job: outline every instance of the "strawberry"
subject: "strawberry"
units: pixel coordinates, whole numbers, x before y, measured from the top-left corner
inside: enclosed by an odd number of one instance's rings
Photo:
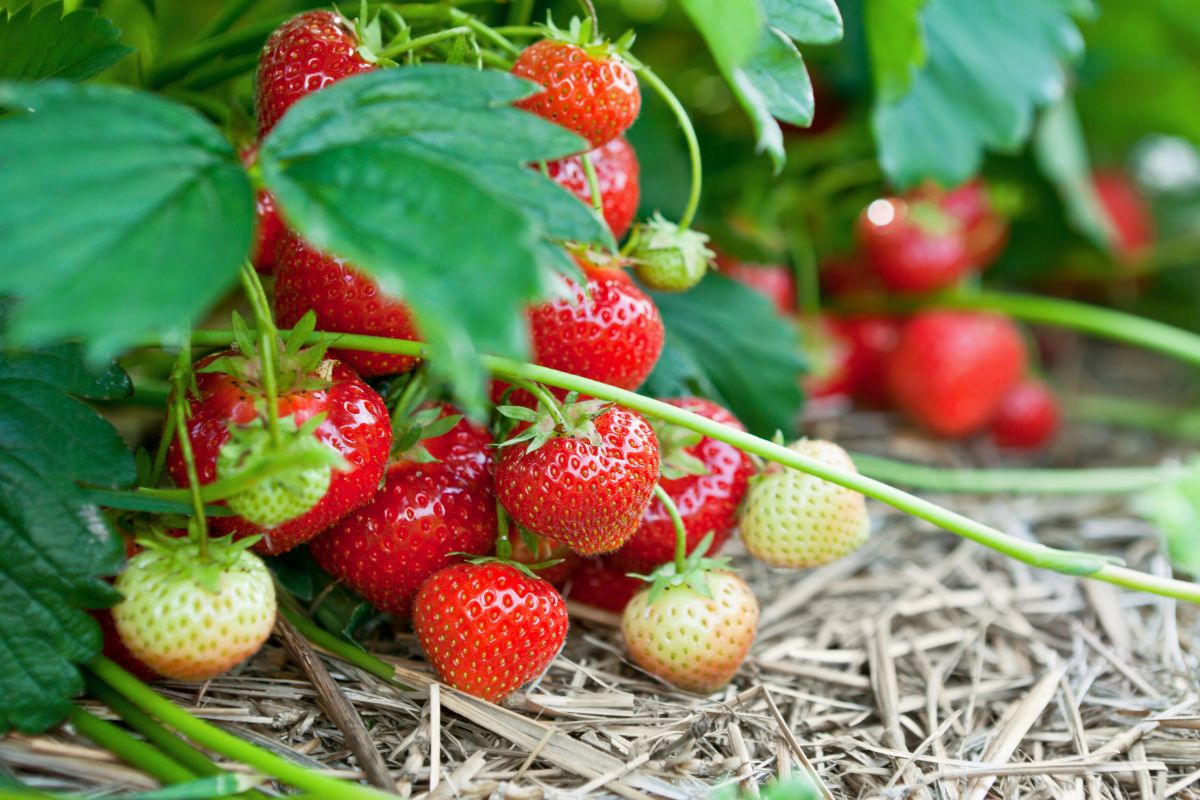
[[[853,552],[868,539],[870,528],[865,498],[862,494],[799,471],[771,463],[761,476],[752,481],[740,517],[739,526],[746,549],[754,557],[775,567],[802,568],[823,565]],[[852,472],[857,470],[848,454],[836,444],[820,440],[800,440],[789,445],[790,449],[817,461]]]
[[[900,323],[893,318],[882,316],[863,315],[830,319],[831,328],[847,349],[843,370],[846,391],[855,401],[871,407],[885,408],[889,402],[886,373],[888,361],[898,342],[900,330]]]
[[[622,634],[632,660],[643,669],[683,690],[704,694],[715,692],[729,683],[736,674],[754,641],[758,617],[758,603],[746,583],[733,572],[717,570],[703,575],[709,592],[703,593],[692,583],[668,586],[655,595],[655,587],[644,588],[626,605],[622,618]]]
[[[705,535],[711,533],[713,538],[707,553],[716,554],[728,538],[736,522],[736,513],[754,469],[749,456],[731,445],[675,426],[665,426],[658,431],[663,476],[659,484],[675,504],[683,521],[687,535],[687,552],[692,552]],[[671,561],[675,554],[675,530],[661,499],[653,498],[646,510],[637,532],[611,559],[615,567],[624,572],[648,573],[661,564]],[[694,397],[665,399],[668,404],[693,412],[739,431],[745,429],[729,411],[711,401]]]
[[[440,679],[451,686],[491,702],[500,702],[515,690],[540,676],[563,647],[569,623],[564,601],[548,582],[525,574],[509,563],[460,563],[430,575],[418,591],[413,608],[413,628],[421,648]]]
[[[246,549],[249,542],[231,543],[227,538],[207,541],[207,555],[201,555],[197,542],[146,542],[146,549],[134,556],[114,584],[124,599],[111,610],[117,631],[132,655],[163,676],[184,680],[207,680],[250,658],[268,637],[275,623],[276,601],[271,574],[261,560]]]
[[[570,584],[566,595],[569,600],[616,613],[621,613],[635,594],[645,586],[644,582],[637,578],[630,577],[612,561],[612,557],[584,559],[570,576]]]
[[[359,42],[352,25],[338,14],[324,10],[312,10],[300,14],[283,23],[268,38],[261,52],[255,84],[259,136],[264,138],[290,106],[302,97],[343,78],[373,70],[375,66],[360,54]]]
[[[623,136],[618,136],[607,143],[588,152],[595,172],[600,193],[603,215],[615,238],[620,239],[628,232],[638,209],[640,199],[639,168],[636,152]],[[592,196],[581,157],[577,155],[547,162],[547,170],[550,178],[574,194],[591,208]]]
[[[982,180],[974,179],[948,191],[933,193],[940,207],[963,225],[968,250],[972,261],[977,267],[984,268],[993,263],[1003,250],[1008,239],[1009,227],[1006,219],[995,211]]]
[[[279,217],[273,195],[265,189],[258,189],[255,198],[255,240],[250,259],[257,271],[270,274],[275,265],[277,249],[286,229]],[[244,165],[248,167],[256,161],[258,148],[256,144],[241,151],[241,158]]]
[[[329,331],[380,336],[410,340],[420,338],[411,312],[402,301],[384,292],[374,280],[339,258],[321,252],[294,233],[289,233],[279,245],[276,270],[275,301],[276,315],[281,326],[292,326],[310,309],[316,314],[319,328]],[[332,349],[330,355],[344,361],[365,377],[411,371],[418,363],[416,358],[352,350]]]
[[[938,436],[956,438],[972,435],[987,426],[999,408],[1003,395],[1025,370],[1025,351],[1020,334],[1011,321],[998,315],[965,311],[930,311],[917,314],[905,325],[889,362],[887,375],[889,391],[896,406],[911,419]]]
[[[850,390],[849,360],[851,355],[851,345],[834,325],[829,314],[820,314],[813,317],[797,317],[797,326],[801,334],[804,352],[808,366],[808,372],[801,380],[806,393],[815,398],[848,397]]]
[[[1155,238],[1154,221],[1149,204],[1132,179],[1121,170],[1104,170],[1093,173],[1092,181],[1100,203],[1112,226],[1115,235],[1113,245],[1117,258],[1126,263],[1136,263],[1144,259]]]
[[[875,200],[864,211],[859,220],[857,233],[865,254],[874,271],[889,289],[900,292],[926,292],[954,284],[973,267],[962,222],[938,208],[936,203],[921,199],[907,201],[897,198]]]
[[[636,389],[651,373],[662,349],[665,335],[662,321],[654,302],[620,270],[587,268],[586,294],[573,280],[560,278],[570,298],[554,299],[531,308],[529,318],[533,360],[539,365],[568,372],[630,390]]]
[[[522,421],[501,450],[496,469],[496,492],[499,500],[512,519],[538,535],[566,545],[580,555],[595,555],[616,550],[634,534],[648,505],[659,474],[658,441],[649,423],[634,411],[593,400],[563,404],[559,420],[544,410],[540,413],[525,408],[503,407],[501,411]]]
[[[513,74],[540,84],[544,89],[516,105],[576,133],[588,141],[591,149],[601,147],[623,133],[632,125],[640,110],[641,96],[636,76],[614,47],[605,43],[579,43],[547,38],[532,44],[521,52],[511,70]],[[561,32],[551,31],[553,37]]]
[[[310,507],[311,495],[298,499],[318,477],[300,469],[275,475],[281,482],[278,499],[262,494],[270,479],[258,482],[247,497],[229,499],[231,509],[241,508],[240,515],[213,518],[210,525],[219,532],[232,532],[241,536],[265,534],[256,547],[261,553],[280,554],[308,540],[357,507],[368,501],[380,484],[391,443],[391,425],[383,400],[346,365],[329,359],[310,365],[314,352],[310,349],[277,357],[281,372],[277,407],[282,429],[289,434],[288,443],[308,458],[318,451],[326,453],[340,465],[337,469],[326,467],[328,486]],[[201,484],[209,484],[262,455],[265,411],[258,356],[229,351],[204,358],[196,364],[195,393],[187,397],[190,411],[187,428]],[[174,481],[182,487],[188,485],[187,471],[177,439],[169,448],[167,466]]]
[[[519,534],[511,537],[511,560],[517,563],[526,565],[539,577],[560,588],[572,575],[582,560],[565,545],[542,538],[522,529]],[[544,566],[538,566],[549,562],[559,562]]]
[[[785,265],[772,265],[743,262],[724,255],[718,255],[717,260],[718,269],[722,274],[759,292],[770,299],[781,316],[790,317],[796,311],[796,286],[794,274],[790,268]]]
[[[656,213],[653,218],[637,227],[631,239],[630,253],[640,280],[652,289],[670,292],[685,291],[698,283],[707,271],[714,254],[707,246],[708,235],[680,227]]]
[[[888,291],[880,279],[860,255],[843,255],[826,258],[819,266],[821,291],[830,297],[841,298],[850,298],[883,294]]]
[[[98,623],[103,639],[102,654],[142,681],[149,681],[161,677],[155,670],[133,655],[118,632],[111,609],[93,609],[88,612]]]
[[[1043,446],[1053,439],[1059,426],[1060,414],[1056,397],[1044,383],[1027,378],[1016,383],[1005,392],[990,428],[991,438],[1000,447],[1034,450]]]
[[[497,535],[496,503],[491,489],[490,454],[491,437],[487,430],[465,419],[453,408],[443,405],[429,409],[431,429],[440,419],[454,425],[447,431],[421,440],[421,459],[402,456],[388,467],[382,489],[366,505],[350,513],[310,543],[310,551],[320,567],[365,598],[377,608],[405,620],[411,613],[413,600],[422,582],[434,573],[458,560],[452,553],[488,554]]]

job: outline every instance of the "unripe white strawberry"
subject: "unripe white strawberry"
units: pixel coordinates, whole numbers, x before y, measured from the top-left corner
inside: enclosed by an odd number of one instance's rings
[[[131,559],[114,586],[125,598],[111,610],[120,637],[134,656],[163,676],[186,680],[203,680],[216,676],[252,656],[270,635],[276,617],[276,599],[271,575],[261,559],[246,549],[248,541],[230,543],[226,538],[209,541],[210,556],[200,557],[197,544],[190,541],[150,545]]]
[[[714,570],[703,575],[712,597],[707,597],[688,584],[666,587],[652,600],[652,587],[643,588],[629,603],[623,612],[622,629],[625,642],[633,661],[647,671],[684,690],[705,694],[711,693],[727,685],[738,671],[755,638],[759,609],[755,596],[740,576],[725,570]]]
[[[870,527],[865,497],[861,494],[797,470],[772,463],[758,479],[753,479],[740,515],[739,528],[746,548],[755,558],[777,567],[800,568],[819,566],[845,556],[860,547],[869,537]],[[852,472],[857,471],[848,454],[838,445],[823,440],[801,440],[789,445],[790,449],[815,460]]]

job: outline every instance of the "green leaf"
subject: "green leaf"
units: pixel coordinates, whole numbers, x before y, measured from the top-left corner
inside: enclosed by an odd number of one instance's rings
[[[1010,0],[1001,4],[988,0],[929,0],[920,15],[927,42],[927,62],[913,75],[911,89],[900,98],[891,99],[886,82],[873,110],[873,123],[882,166],[889,180],[901,190],[928,177],[946,185],[957,185],[977,173],[985,151],[1015,152],[1032,132],[1036,107],[1059,101],[1065,93],[1068,78],[1064,63],[1081,55],[1083,38],[1062,5],[1038,0]]]
[[[59,722],[69,710],[69,700],[83,688],[76,664],[90,660],[100,651],[101,637],[97,625],[82,608],[110,605],[117,597],[112,589],[96,576],[114,574],[123,560],[122,542],[77,483],[83,482],[109,488],[127,487],[135,478],[134,460],[115,430],[69,391],[86,398],[116,397],[127,384],[115,367],[88,377],[82,360],[62,348],[39,353],[0,355],[0,550],[5,556],[0,561],[0,730],[12,727],[38,733]]]
[[[841,40],[843,35],[843,21],[835,0],[762,0],[762,5],[769,25],[779,29],[791,38],[803,44],[822,45],[833,44]]]
[[[763,29],[764,19],[762,8],[757,0],[680,0],[681,5],[705,41],[715,61],[723,71],[744,63],[753,53]]]
[[[781,31],[772,27],[766,30],[753,57],[744,68],[745,74],[764,99],[766,108],[773,118],[799,126],[808,126],[812,121],[814,109],[813,89],[801,54],[789,38]]]
[[[0,292],[19,298],[11,320],[13,337],[25,342],[84,336],[93,352],[108,354],[146,334],[175,329],[198,318],[230,286],[249,248],[253,217],[253,194],[236,154],[219,132],[193,110],[150,95],[118,88],[50,82],[0,84],[0,106],[35,110],[0,120],[0,264]]]
[[[910,89],[914,71],[925,64],[926,56],[925,44],[918,12],[926,0],[872,0],[864,5],[866,36],[871,59],[872,73],[878,102],[895,102]]]
[[[118,43],[120,33],[108,19],[99,18],[93,9],[78,9],[64,16],[62,3],[53,3],[34,12],[32,3],[10,15],[0,12],[0,79],[19,80],[35,80],[53,78],[71,81],[81,81],[101,73],[133,50]]]
[[[460,401],[471,411],[483,407],[484,374],[476,354],[487,352],[522,357],[528,349],[521,308],[542,294],[547,271],[573,269],[563,250],[548,245],[548,238],[613,243],[603,222],[575,198],[526,165],[580,151],[586,144],[565,130],[510,105],[535,90],[532,84],[505,73],[438,64],[379,71],[342,81],[297,103],[264,141],[260,157],[263,174],[288,221],[317,246],[344,257],[377,277],[384,289],[404,296],[432,353],[431,368],[453,384]]]
[[[1200,576],[1200,462],[1193,461],[1180,477],[1137,498],[1136,507],[1140,514],[1153,522],[1165,540],[1169,558],[1176,567],[1195,576]]]
[[[786,159],[782,129],[772,115],[770,103],[766,94],[759,88],[746,70],[739,67],[735,67],[725,72],[726,79],[734,95],[748,115],[756,135],[756,148],[760,153],[764,152],[770,157],[776,172],[781,169]]]
[[[746,287],[713,272],[691,291],[682,294],[652,293],[666,326],[667,342],[662,356],[642,391],[655,396],[704,395],[729,408],[753,434],[770,437],[776,430],[793,431],[803,398],[798,381],[804,365],[798,349],[795,327],[776,313],[768,299]]]
[[[1041,117],[1034,138],[1034,150],[1039,169],[1055,185],[1072,226],[1105,250],[1111,248],[1113,233],[1111,225],[1094,188],[1086,145],[1073,104],[1065,99],[1045,109]]]

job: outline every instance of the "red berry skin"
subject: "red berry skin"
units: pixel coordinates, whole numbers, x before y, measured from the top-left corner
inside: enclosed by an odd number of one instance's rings
[[[286,230],[277,212],[274,196],[265,189],[258,189],[255,198],[255,239],[251,255],[251,261],[258,272],[269,273],[274,269],[277,250]],[[258,147],[253,145],[244,149],[241,154],[243,164],[248,166],[256,160]]]
[[[1035,450],[1047,445],[1054,437],[1060,424],[1060,413],[1057,398],[1044,383],[1030,379],[1025,379],[1015,384],[1004,394],[990,430],[992,440],[1000,447],[1027,450]]]
[[[498,499],[513,519],[540,536],[566,545],[581,556],[597,555],[617,550],[634,534],[649,503],[659,472],[658,438],[647,421],[637,413],[614,405],[593,421],[602,445],[571,437],[553,437],[531,452],[523,442],[501,448],[496,467],[496,490]],[[520,433],[530,423],[522,423],[513,433]]]
[[[706,534],[712,531],[713,539],[707,554],[717,554],[728,539],[736,523],[736,511],[745,494],[754,466],[749,456],[731,445],[705,436],[696,445],[684,449],[686,453],[696,458],[706,466],[709,474],[660,479],[660,485],[674,502],[684,523],[688,553],[692,552]],[[664,504],[657,498],[652,498],[633,537],[611,557],[614,566],[621,571],[647,574],[659,565],[671,561],[675,553],[675,530]],[[739,431],[745,428],[728,410],[706,399],[686,397],[666,399],[666,403],[690,411]]]
[[[926,292],[952,285],[972,269],[972,262],[962,224],[950,215],[945,215],[938,230],[923,228],[914,218],[914,205],[899,198],[876,200],[865,209],[858,222],[857,233],[865,255],[877,275],[890,290],[900,292]]]
[[[848,350],[844,365],[846,392],[857,402],[865,406],[884,409],[889,403],[887,384],[887,367],[888,361],[899,340],[900,324],[898,320],[886,316],[863,315],[843,318],[832,318],[831,326]]]
[[[635,594],[647,585],[644,580],[628,577],[626,572],[615,565],[611,557],[585,559],[572,575],[567,595],[568,600],[615,613],[620,614]]]
[[[510,533],[510,540],[512,552],[510,557],[512,561],[530,566],[553,560],[560,562],[534,571],[537,576],[547,581],[557,588],[561,587],[581,563],[581,559],[565,545],[535,536],[536,549],[531,550],[523,535]]]
[[[441,680],[453,687],[496,704],[520,687],[541,675],[562,648],[569,627],[565,601],[547,581],[528,577],[510,565],[498,563],[464,564],[444,568],[425,581],[415,599],[412,621],[421,648]]]
[[[572,299],[555,299],[532,308],[529,313],[532,352],[535,363],[631,390],[643,383],[653,369],[664,344],[664,327],[658,311],[652,300],[620,270],[588,270],[587,295],[572,281],[562,278],[568,290],[575,292]]]
[[[972,262],[981,269],[991,265],[1001,253],[1008,240],[1009,228],[1007,221],[993,209],[982,181],[975,179],[940,194],[938,201],[941,208],[960,221],[963,226]]]
[[[849,298],[876,295],[886,292],[886,287],[860,255],[845,255],[827,258],[819,267],[822,292],[830,297],[841,298]]]
[[[888,386],[895,405],[912,420],[936,435],[948,438],[962,438],[978,432],[988,425],[998,410],[1004,394],[1025,371],[1025,349],[1019,332],[1009,319],[995,314],[960,311],[929,311],[914,316],[902,330],[899,341],[888,365]]]
[[[769,299],[781,316],[790,316],[796,312],[796,286],[794,274],[786,265],[767,265],[747,263],[721,255],[717,260],[719,271],[732,279],[753,289]]]
[[[316,314],[318,330],[378,336],[409,340],[419,339],[412,313],[401,300],[384,292],[375,281],[340,258],[322,253],[293,232],[285,236],[277,251],[275,302],[277,321],[283,328],[292,326],[311,309]],[[332,348],[329,355],[344,361],[365,377],[407,372],[414,368],[420,361],[411,357]]]
[[[615,238],[622,239],[628,232],[636,215],[640,200],[640,169],[635,150],[622,135],[605,144],[592,150],[588,154],[591,158],[600,192],[603,215]],[[547,170],[550,178],[571,192],[587,205],[592,207],[592,197],[581,157],[577,155],[547,163]]]
[[[309,540],[373,496],[384,473],[392,440],[389,413],[381,397],[347,366],[333,360],[329,387],[281,393],[278,399],[279,417],[292,416],[298,425],[321,412],[327,416],[315,432],[316,438],[337,450],[350,465],[347,471],[334,470],[325,496],[307,512],[268,531],[238,516],[212,517],[210,527],[218,533],[234,533],[240,536],[264,534],[254,549],[275,556]],[[187,428],[201,486],[215,481],[219,449],[230,439],[230,425],[247,425],[257,417],[254,398],[229,374],[196,372],[197,396],[190,396]],[[178,486],[188,486],[187,472],[177,440],[171,443],[166,466]],[[199,369],[217,357],[237,355],[230,350],[196,362]]]
[[[373,70],[374,65],[365,60],[357,51],[358,43],[351,24],[334,12],[321,10],[303,12],[280,25],[268,38],[261,52],[256,79],[256,106],[260,139],[268,133],[291,105],[304,96],[343,78]]]
[[[1144,258],[1155,237],[1154,220],[1148,203],[1136,185],[1128,175],[1119,170],[1105,170],[1094,173],[1092,180],[1099,199],[1115,231],[1114,249],[1119,259],[1126,263],[1135,263]]]
[[[633,124],[640,110],[641,97],[636,75],[629,66],[614,58],[592,56],[577,45],[550,40],[541,40],[527,47],[518,57],[511,70],[513,74],[533,81],[544,87],[544,91],[516,103],[517,107],[530,111],[583,137],[594,149],[606,144],[624,132]]]
[[[808,361],[809,371],[802,377],[802,385],[805,392],[813,398],[848,398],[851,389],[849,365],[850,345],[835,326],[830,315],[820,314],[814,317],[801,317],[796,319],[803,338],[803,349]]]

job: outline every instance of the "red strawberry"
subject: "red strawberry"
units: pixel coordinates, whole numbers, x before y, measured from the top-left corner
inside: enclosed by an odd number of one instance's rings
[[[743,262],[724,255],[719,255],[717,259],[718,268],[721,273],[759,292],[770,299],[782,316],[789,316],[796,311],[796,286],[794,274],[790,268],[784,265],[766,265]]]
[[[260,139],[268,133],[291,105],[304,96],[345,77],[373,70],[374,66],[359,53],[357,37],[351,24],[339,15],[331,11],[315,10],[302,13],[283,23],[268,38],[261,53],[256,80],[256,106]]]
[[[270,274],[275,265],[277,249],[286,229],[278,215],[273,195],[265,189],[258,189],[255,198],[255,240],[250,259],[257,271]],[[256,160],[258,147],[254,144],[241,152],[242,163],[248,166]]]
[[[540,676],[561,649],[569,626],[564,600],[547,581],[527,576],[509,564],[491,563],[453,565],[432,575],[420,588],[413,607],[413,628],[424,653],[442,681],[458,689],[491,702],[499,702],[515,690]]]
[[[277,408],[280,419],[291,419],[298,428],[320,413],[326,415],[312,435],[345,459],[347,470],[332,470],[325,493],[305,512],[269,529],[238,516],[214,517],[210,526],[219,533],[233,532],[239,535],[265,534],[255,549],[268,554],[279,554],[305,542],[366,501],[374,494],[382,477],[391,443],[391,428],[387,409],[379,395],[342,363],[326,359],[313,374],[304,373],[280,382]],[[264,415],[262,390],[253,378],[259,362],[229,350],[198,361],[195,379],[197,394],[188,398],[190,412],[187,427],[201,484],[209,484],[218,478],[218,460],[224,446],[231,441],[231,429],[261,424]],[[176,439],[169,449],[167,466],[177,485],[187,486],[187,471]],[[251,377],[240,379],[225,372],[202,372],[218,358],[242,364],[241,370]]]
[[[598,608],[615,613],[621,613],[632,597],[646,585],[641,579],[628,577],[627,573],[615,565],[611,557],[585,559],[571,575],[570,585],[566,596],[569,600]]]
[[[814,317],[801,317],[796,320],[802,335],[803,347],[809,370],[802,380],[803,389],[814,398],[839,397],[848,396],[851,388],[850,383],[849,360],[851,353],[851,346],[832,323],[832,318],[825,313]]]
[[[754,465],[748,456],[731,445],[669,425],[659,433],[660,453],[664,474],[659,483],[675,504],[684,523],[689,554],[708,532],[714,535],[706,555],[715,555],[727,540],[736,522],[736,511],[745,493]],[[622,571],[647,574],[659,565],[671,561],[675,553],[675,530],[661,500],[653,498],[643,515],[640,527],[632,538],[611,557],[614,566]],[[690,411],[740,431],[745,429],[728,410],[708,400],[692,397],[666,399],[667,403]]]
[[[309,310],[316,313],[318,328],[328,331],[369,335],[411,340],[419,338],[411,312],[401,300],[385,293],[375,281],[340,258],[322,253],[295,233],[288,233],[279,246],[276,270],[275,303],[278,324],[291,327]],[[367,377],[410,371],[419,362],[415,358],[353,350],[331,349],[330,354],[352,366],[362,375]]]
[[[1060,414],[1056,397],[1044,383],[1027,378],[1015,384],[1004,394],[990,429],[992,439],[998,446],[1017,449],[1038,449],[1052,440],[1058,429]]]
[[[662,350],[664,339],[663,323],[652,300],[631,282],[622,270],[587,269],[587,294],[572,281],[562,278],[565,288],[574,295],[571,299],[555,299],[531,308],[529,315],[533,359],[537,364],[568,372],[630,390],[636,389],[650,374]]]
[[[1155,237],[1154,222],[1149,205],[1137,186],[1127,174],[1119,170],[1106,170],[1094,172],[1092,180],[1099,199],[1115,231],[1114,249],[1118,257],[1126,263],[1136,262],[1144,258]]]
[[[604,145],[623,133],[632,125],[640,110],[641,98],[636,75],[608,45],[581,45],[545,38],[529,46],[519,55],[511,70],[513,74],[541,84],[545,90],[515,104],[582,136],[594,148]]]
[[[564,544],[553,542],[525,531],[515,534],[510,531],[511,553],[511,561],[532,567],[545,562],[556,561],[560,563],[534,570],[536,575],[559,588],[574,572],[582,560]]]
[[[846,390],[854,400],[870,407],[885,407],[889,401],[886,376],[888,359],[896,347],[899,338],[900,324],[896,319],[882,316],[863,315],[859,316],[831,319],[831,326],[848,350],[844,365]]]
[[[832,297],[853,297],[882,294],[886,289],[879,278],[859,255],[846,255],[827,258],[820,266],[821,291]]]
[[[647,507],[660,471],[657,437],[648,422],[635,412],[595,400],[565,404],[560,412],[567,425],[559,425],[546,413],[529,412],[501,451],[496,468],[496,495],[512,519],[538,535],[566,545],[580,555],[595,555],[616,550],[634,534]]]
[[[496,510],[489,469],[491,437],[487,430],[462,418],[448,433],[420,440],[425,451],[440,461],[424,462],[402,458],[388,467],[383,486],[369,503],[348,515],[310,543],[310,552],[322,568],[368,600],[374,607],[403,619],[411,614],[413,599],[425,578],[459,560],[450,554],[458,552],[483,555],[491,552],[497,533]],[[441,406],[439,419],[458,412],[448,406]]]
[[[1009,319],[993,314],[963,311],[930,311],[915,315],[904,328],[888,366],[888,385],[896,406],[913,420],[937,435],[949,438],[969,436],[987,426],[998,410],[1004,394],[1025,370],[1025,349],[1019,332]]]
[[[865,254],[877,274],[890,290],[904,292],[926,292],[953,284],[971,269],[972,262],[963,225],[957,219],[941,210],[935,203],[924,200],[907,201],[896,198],[875,200],[863,211],[858,224],[858,235]]]
[[[623,136],[619,136],[589,152],[599,187],[604,218],[617,239],[622,238],[629,230],[638,209],[640,199],[639,166],[635,151]],[[577,155],[546,163],[549,177],[574,194],[591,208],[592,196],[581,157]]]
[[[982,269],[993,263],[1003,250],[1008,238],[1009,228],[1007,221],[995,211],[982,180],[973,179],[954,189],[938,193],[937,200],[941,208],[960,221],[964,228],[968,250],[974,264]]]

